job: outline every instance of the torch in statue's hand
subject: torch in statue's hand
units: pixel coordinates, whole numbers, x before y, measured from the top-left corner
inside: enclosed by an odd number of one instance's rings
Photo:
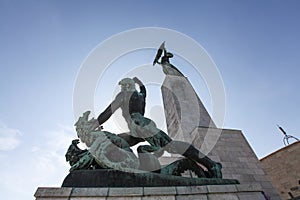
[[[155,58],[153,62],[153,67],[157,62],[158,64],[158,61],[160,58],[162,54],[164,49],[165,49],[165,42],[163,42],[160,46],[158,50]]]

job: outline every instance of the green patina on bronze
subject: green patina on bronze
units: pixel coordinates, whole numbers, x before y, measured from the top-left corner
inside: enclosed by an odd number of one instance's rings
[[[67,176],[63,182],[62,187],[155,187],[178,186],[190,186],[213,185],[218,185],[239,184],[238,180],[230,179],[206,178],[191,178],[169,175],[147,172],[149,173],[131,173],[109,169],[97,169],[95,170],[77,170],[73,171]]]
[[[78,139],[73,140],[66,154],[66,158],[69,162],[71,166],[71,174],[79,170],[87,170],[91,172],[84,172],[87,173],[94,173],[93,171],[98,169],[107,170],[119,170],[122,175],[122,179],[125,174],[127,178],[132,177],[131,173],[136,173],[140,182],[136,182],[135,186],[142,185],[160,186],[164,180],[167,185],[193,185],[216,184],[237,184],[239,181],[216,178],[210,178],[211,174],[198,165],[195,161],[187,158],[180,159],[165,166],[161,166],[156,155],[150,152],[152,147],[148,145],[138,146],[138,157],[133,153],[128,142],[124,139],[124,135],[117,135],[106,131],[102,131],[97,124],[96,119],[88,119],[90,112],[88,111],[81,116],[76,124],[76,129],[78,136],[90,149],[82,150],[77,146],[78,142]],[[182,177],[183,179],[178,178],[186,171],[192,172],[197,178],[190,178]],[[110,181],[110,186],[124,186],[122,181],[115,184]],[[67,185],[80,186],[75,183],[70,183],[70,177],[66,179]],[[92,182],[85,186],[95,186],[96,182]],[[155,184],[154,177],[159,178],[156,183]],[[139,183],[145,181],[147,183]],[[131,180],[134,182],[137,180]],[[173,184],[171,183],[173,179]]]
[[[148,186],[186,185],[221,184],[235,184],[239,182],[235,180],[226,180],[222,179],[221,164],[213,161],[203,154],[191,144],[181,141],[172,140],[166,133],[156,127],[156,124],[150,119],[144,117],[145,105],[146,89],[141,81],[136,77],[132,79],[128,78],[122,79],[119,83],[121,86],[121,91],[107,108],[101,113],[97,119],[89,119],[90,111],[85,112],[78,120],[75,125],[77,134],[81,141],[87,145],[88,149],[82,151],[77,145],[79,140],[73,140],[66,154],[66,159],[71,165],[70,173],[66,179],[66,185],[81,186],[81,184],[88,186],[97,186],[108,185],[102,182],[107,180],[102,177],[89,184],[84,179],[77,184],[72,182],[80,179],[82,173],[76,172],[83,170],[86,176],[90,176],[97,171],[108,178],[111,186],[121,186],[126,187],[122,181],[116,180],[111,176],[117,176],[119,170],[119,179],[128,179],[132,178],[131,182],[126,184],[134,186]],[[119,107],[128,126],[130,132],[117,135],[103,130],[102,124],[106,122]],[[165,151],[174,154],[179,154],[185,157],[162,167],[158,159]],[[148,142],[148,145],[140,145],[137,149],[138,155],[135,155],[130,147],[144,141]],[[164,48],[165,54],[163,58],[167,60],[161,62],[165,69],[170,55]],[[192,178],[180,177],[187,171],[193,174],[198,178]],[[141,91],[137,91],[135,87],[137,83]],[[173,72],[177,70],[171,66]]]
[[[161,166],[157,157],[153,154],[149,153],[149,150],[154,150],[148,145],[138,146],[138,159],[133,153],[128,143],[121,137],[106,131],[101,131],[94,128],[94,119],[88,120],[88,116],[90,112],[85,112],[76,124],[78,136],[90,147],[89,150],[82,150],[76,145],[79,143],[78,139],[73,140],[66,154],[66,159],[71,165],[70,171],[84,169],[116,169],[126,171],[136,172],[139,170],[153,171],[157,173],[168,175],[175,175],[179,176],[187,170],[194,172],[199,177],[208,177],[207,173],[193,161],[189,159],[181,159],[166,166]]]

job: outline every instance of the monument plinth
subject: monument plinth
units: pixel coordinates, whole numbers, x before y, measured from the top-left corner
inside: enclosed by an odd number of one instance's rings
[[[280,199],[278,193],[271,183],[269,178],[263,169],[257,157],[241,131],[232,129],[223,129],[217,128],[209,114],[198,96],[195,92],[187,77],[182,77],[167,75],[161,88],[165,111],[168,132],[172,138],[181,138],[191,143],[202,152],[207,153],[212,160],[222,163],[222,170],[223,178],[228,179],[238,179],[241,185],[246,184],[258,184],[265,195],[274,199]],[[163,157],[159,159],[164,164],[178,159],[178,156],[171,154],[171,157]],[[173,133],[179,134],[179,136]]]
[[[74,171],[67,175],[61,187],[154,187],[177,186],[189,186],[212,185],[218,185],[239,184],[238,180],[230,179],[206,178],[190,178],[178,176],[161,174],[150,172],[131,173],[109,169],[100,169],[96,170],[78,170]]]
[[[37,190],[35,194],[36,200],[107,200],[155,200],[159,200],[157,199],[166,200],[223,200],[265,200],[264,194],[262,192],[262,187],[258,184],[243,184],[241,185],[217,185],[195,186],[191,186],[187,187],[183,186],[165,187],[136,187],[126,188],[122,187],[110,188],[103,187],[103,188],[48,188],[42,187]]]

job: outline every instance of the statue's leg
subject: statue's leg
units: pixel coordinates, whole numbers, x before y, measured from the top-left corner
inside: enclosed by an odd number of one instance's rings
[[[132,149],[131,151],[130,146],[126,140],[125,140],[121,137],[118,136],[120,135],[116,135],[109,132],[104,131],[104,132],[106,136],[112,143],[118,147],[127,151],[132,152]]]
[[[192,160],[205,166],[208,170],[210,174],[210,177],[215,178],[222,178],[222,174],[221,171],[222,165],[213,161],[203,154],[200,151],[190,144],[185,142],[179,141],[174,141],[164,132],[156,127],[155,123],[151,119],[146,118],[139,114],[135,114],[132,118],[134,122],[129,126],[131,131],[142,138],[144,138],[151,145],[153,149],[158,149],[156,150],[161,157],[161,152],[165,150],[170,153],[180,154]]]
[[[151,146],[152,149],[150,150],[151,149],[146,150],[149,152],[153,152],[153,153],[156,157],[160,157],[163,155],[164,151],[164,147],[172,141],[170,137],[165,133],[161,130],[156,127],[155,123],[151,120],[148,121],[150,122],[145,125],[144,126],[140,125],[131,126],[137,134],[137,135],[141,135],[139,136],[143,137],[138,139],[143,139],[143,141],[147,141]]]
[[[222,178],[222,174],[221,171],[222,165],[213,161],[203,154],[200,151],[190,144],[185,142],[179,141],[174,141],[164,132],[156,127],[155,123],[151,120],[137,113],[132,118],[134,122],[129,126],[130,130],[140,137],[145,139],[152,147],[157,149],[161,149],[162,151],[156,151],[160,153],[165,150],[170,153],[180,154],[192,160],[205,166],[208,170],[210,174],[210,177],[215,178]]]
[[[161,148],[157,147],[148,145],[143,145],[141,146],[140,146],[137,148],[137,152],[140,153],[150,153],[158,150]]]
[[[130,135],[130,133],[121,133],[123,134],[118,134],[118,136],[125,140],[129,145],[129,146],[133,146],[141,142],[142,142],[146,141],[142,138],[138,138]]]
[[[160,148],[148,145],[142,145],[144,146],[139,146],[137,149],[138,155],[140,162],[140,168],[138,169],[143,170],[150,171],[160,173],[161,166],[159,161],[156,156],[151,153],[156,151]]]
[[[196,148],[192,145],[188,143],[180,141],[173,141],[166,147],[169,147],[165,149],[170,153],[175,153],[180,154],[192,160],[205,166],[208,170],[210,174],[210,177],[215,178],[222,178],[222,171],[221,173],[222,165],[219,163],[217,163],[213,161],[209,158],[203,154]]]
[[[161,148],[168,144],[171,140],[172,141],[170,137],[164,132],[156,127],[156,125],[152,120],[145,117],[138,113],[135,113],[132,117],[132,122],[134,122],[129,125],[130,133],[139,137],[139,139],[143,139],[148,142],[152,146]]]

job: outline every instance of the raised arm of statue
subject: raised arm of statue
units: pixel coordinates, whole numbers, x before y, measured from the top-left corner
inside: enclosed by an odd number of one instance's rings
[[[165,42],[163,42],[158,50],[155,58],[153,64],[154,66],[157,63],[161,65],[163,69],[163,72],[167,75],[180,76],[184,76],[175,66],[170,63],[169,59],[173,57],[173,54],[167,51],[167,49],[165,47]],[[165,54],[161,57],[162,53],[164,53]],[[159,63],[159,59],[161,58],[161,61]]]
[[[146,98],[146,89],[143,83],[136,77],[133,78],[133,79],[135,82],[136,83],[139,85],[140,89],[140,93],[142,93]]]
[[[124,94],[120,93],[119,93],[111,104],[99,115],[97,119],[99,123],[99,125],[101,125],[108,120],[115,111],[121,106],[123,97],[121,96]]]

